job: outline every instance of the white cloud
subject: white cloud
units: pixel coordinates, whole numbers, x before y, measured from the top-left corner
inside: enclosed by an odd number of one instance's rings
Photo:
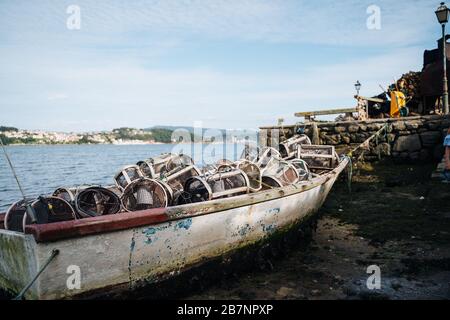
[[[124,60],[111,65],[74,66],[70,61],[55,61],[49,70],[46,63],[39,65],[33,59],[21,58],[24,64],[14,65],[0,65],[6,74],[15,74],[24,80],[20,88],[26,95],[15,94],[16,87],[5,82],[0,89],[0,100],[4,121],[15,125],[19,109],[28,110],[25,114],[21,112],[20,122],[32,123],[43,118],[36,126],[68,131],[101,130],[119,126],[131,126],[144,127],[161,124],[189,125],[199,119],[208,127],[223,127],[227,128],[252,127],[276,123],[276,119],[282,115],[288,123],[297,120],[293,116],[294,112],[314,109],[349,106],[353,105],[354,81],[361,80],[363,94],[372,95],[379,92],[378,84],[386,85],[403,73],[420,66],[421,48],[397,49],[387,54],[329,66],[313,66],[303,73],[297,74],[292,72],[259,74],[230,72],[206,68],[174,69],[144,69],[140,65]],[[40,92],[54,92],[46,97],[52,99],[51,104],[47,105]],[[72,119],[79,119],[78,124]]]

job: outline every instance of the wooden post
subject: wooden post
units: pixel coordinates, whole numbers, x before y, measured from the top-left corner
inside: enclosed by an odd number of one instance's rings
[[[312,128],[313,132],[312,139],[312,144],[316,145],[320,145],[319,130],[316,122],[312,122]]]

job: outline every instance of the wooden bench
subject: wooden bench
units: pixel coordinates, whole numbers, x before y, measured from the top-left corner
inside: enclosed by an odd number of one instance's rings
[[[369,102],[380,103],[386,102],[382,99],[376,98],[372,98],[361,96],[354,96],[358,101],[358,107],[322,110],[314,111],[303,112],[299,112],[295,113],[295,117],[304,117],[306,122],[312,120],[316,116],[338,114],[344,114],[347,116],[352,117],[354,113],[358,113],[358,119],[361,115],[365,119],[368,115]],[[362,109],[358,109],[359,106]],[[365,115],[362,114],[365,112]]]
[[[299,112],[295,113],[296,118],[297,117],[304,117],[305,121],[309,121],[316,116],[325,115],[337,114],[341,114],[343,113],[350,116],[355,112],[358,112],[358,109],[355,107],[352,108],[331,109],[325,110],[313,111],[303,112]]]

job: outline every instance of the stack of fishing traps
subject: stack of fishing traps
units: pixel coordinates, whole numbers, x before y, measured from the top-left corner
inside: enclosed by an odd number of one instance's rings
[[[135,164],[123,167],[114,177],[115,184],[109,187],[93,186],[81,186],[73,188],[58,188],[51,196],[42,196],[26,203],[22,200],[15,203],[8,209],[5,219],[6,230],[23,231],[26,225],[32,223],[26,210],[30,207],[35,210],[38,224],[74,220],[120,213],[146,210],[233,197],[275,188],[284,187],[312,179],[321,172],[334,169],[340,160],[332,146],[311,145],[310,139],[305,135],[297,135],[279,144],[278,148],[266,147],[262,149],[247,144],[238,161],[221,160],[214,164],[209,164],[199,169],[190,156],[182,154],[166,154],[140,161]]]

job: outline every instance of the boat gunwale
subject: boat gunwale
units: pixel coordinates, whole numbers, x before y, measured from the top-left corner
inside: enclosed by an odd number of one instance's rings
[[[137,227],[146,226],[204,215],[252,205],[285,197],[298,193],[304,192],[324,184],[333,177],[337,175],[348,165],[348,159],[343,159],[336,168],[313,179],[284,187],[261,191],[228,198],[214,200],[172,207],[160,208],[131,212],[125,212],[118,214],[45,224],[26,225],[25,234],[32,235],[36,242],[52,242],[60,240],[129,229]],[[3,219],[5,214],[0,214],[0,227]],[[0,229],[1,233],[5,229]]]

